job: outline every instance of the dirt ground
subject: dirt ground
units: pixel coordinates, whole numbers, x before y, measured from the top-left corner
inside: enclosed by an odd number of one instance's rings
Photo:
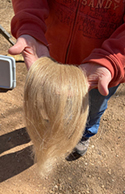
[[[33,163],[31,156],[31,149],[32,145],[26,131],[23,113],[23,91],[27,70],[26,72],[25,64],[18,61],[16,62],[17,85],[15,89],[5,93],[0,91],[0,194],[75,194],[73,193],[80,194],[125,194],[125,140],[124,142],[125,132],[125,84],[121,85],[116,93],[109,102],[108,109],[103,116],[98,134],[91,139],[90,145],[88,151],[84,157],[72,162],[62,161],[60,165],[57,162],[57,167],[53,173],[47,178],[41,179],[37,172],[36,164]],[[0,23],[10,34],[10,22],[13,15],[12,5],[10,0],[0,0]],[[7,50],[12,45],[0,34],[0,55],[7,55]]]

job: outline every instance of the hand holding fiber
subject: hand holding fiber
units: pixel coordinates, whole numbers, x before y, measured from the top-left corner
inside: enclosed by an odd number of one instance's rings
[[[8,52],[12,55],[22,54],[24,58],[25,63],[27,67],[28,70],[31,66],[39,57],[44,56],[49,56],[49,52],[47,47],[45,45],[38,41],[36,39],[29,35],[23,35],[21,36],[20,36],[17,40],[16,44],[9,49]]]
[[[107,68],[102,66],[99,64],[94,63],[90,62],[92,63],[87,63],[80,65],[80,67],[85,73],[86,71],[87,79],[88,77],[89,89],[90,90],[94,88],[98,88],[99,91],[102,95],[107,96],[109,92],[108,89],[109,84],[111,81],[112,77],[111,73]]]

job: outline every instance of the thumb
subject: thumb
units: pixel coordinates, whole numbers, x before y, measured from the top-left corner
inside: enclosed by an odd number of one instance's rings
[[[18,38],[16,43],[15,44],[15,45],[10,48],[9,48],[8,52],[10,53],[8,54],[15,55],[22,53],[22,52],[24,49],[26,45],[25,46],[24,40],[23,42],[21,38]]]
[[[98,89],[101,95],[106,96],[109,94],[108,86],[111,80],[111,78],[109,77],[104,77],[100,79],[98,83]]]

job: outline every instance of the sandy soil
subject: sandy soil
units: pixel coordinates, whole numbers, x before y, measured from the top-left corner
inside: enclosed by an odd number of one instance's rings
[[[31,152],[32,144],[26,131],[23,115],[23,90],[27,71],[24,63],[19,63],[18,60],[16,64],[17,82],[17,86],[14,90],[6,92],[0,92],[0,194],[52,194],[89,194],[125,194],[125,140],[124,142],[125,132],[125,84],[121,85],[116,93],[109,102],[108,109],[103,116],[98,134],[91,139],[90,145],[88,151],[84,157],[72,162],[68,162],[64,160],[59,165],[57,162],[57,167],[51,175],[47,178],[41,179],[37,172],[36,164],[33,163],[31,156]],[[12,5],[10,0],[0,0],[0,23],[10,34],[10,22],[13,15]],[[12,45],[0,34],[0,54],[6,55],[8,48]]]

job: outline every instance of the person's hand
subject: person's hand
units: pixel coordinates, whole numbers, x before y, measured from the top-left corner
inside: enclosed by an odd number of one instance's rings
[[[87,63],[80,65],[80,67],[84,72],[85,70],[88,80],[89,86],[89,90],[93,89],[94,88],[98,88],[98,89],[100,93],[101,94],[105,96],[107,96],[109,92],[108,87],[109,84],[112,78],[111,73],[108,69],[98,64],[94,63]]]
[[[9,54],[14,55],[20,54],[21,53],[23,55],[25,63],[27,67],[28,70],[32,64],[40,57],[45,56],[49,56],[47,57],[51,56],[49,54],[48,48],[44,45],[36,40],[36,39],[29,35],[23,35],[21,36],[17,39],[17,40],[16,44],[13,46],[8,50]]]

